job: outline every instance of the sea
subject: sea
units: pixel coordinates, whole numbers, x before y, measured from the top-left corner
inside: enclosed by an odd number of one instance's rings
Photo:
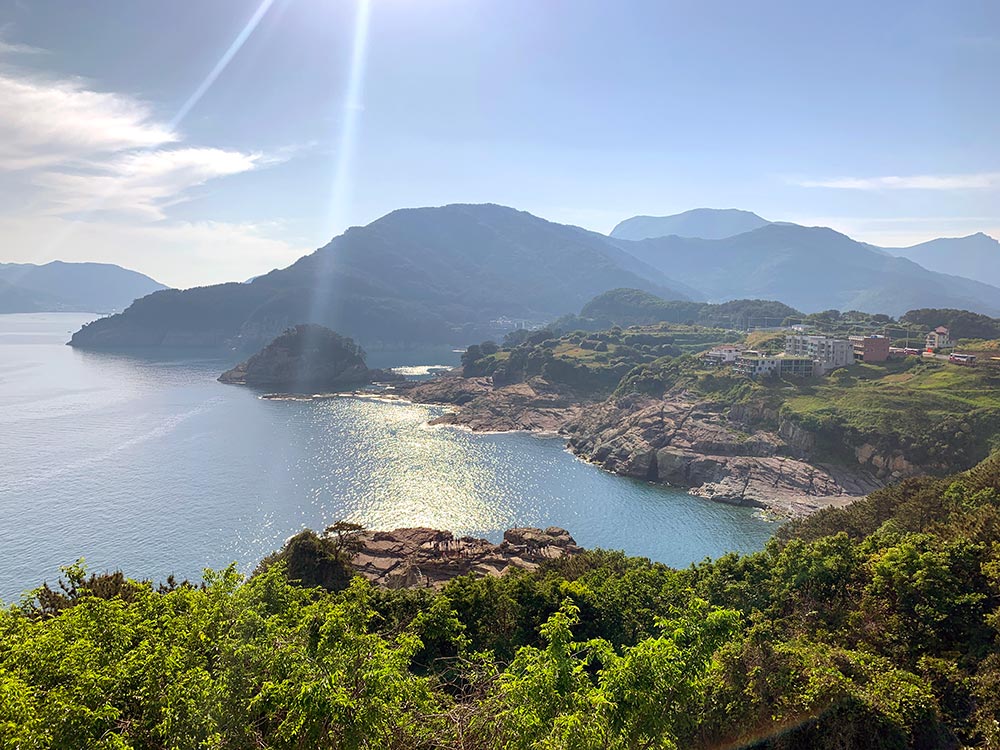
[[[65,345],[72,333],[95,315],[62,313],[0,315],[0,602],[14,603],[44,581],[54,585],[62,567],[83,558],[90,572],[121,570],[131,578],[162,581],[169,575],[199,582],[206,568],[219,569],[233,562],[244,574],[301,528],[321,529],[343,519],[375,529],[428,526],[500,541],[505,529],[517,526],[564,526],[582,546],[615,549],[681,567],[732,551],[759,551],[778,526],[755,510],[694,498],[683,491],[612,475],[571,455],[560,438],[521,433],[482,434],[428,423],[442,409],[400,401],[344,396],[318,400],[277,400],[215,379],[236,360],[197,352],[113,353],[81,351]],[[426,377],[433,367],[456,365],[459,354],[447,348],[370,353],[371,367],[400,367],[410,377]]]

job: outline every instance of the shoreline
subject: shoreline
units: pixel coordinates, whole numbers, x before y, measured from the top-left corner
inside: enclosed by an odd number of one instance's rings
[[[769,520],[800,518],[830,507],[846,507],[882,485],[859,471],[795,456],[778,434],[757,430],[750,436],[736,433],[740,425],[720,419],[718,415],[697,413],[705,405],[675,397],[627,408],[559,391],[541,379],[496,387],[487,378],[464,378],[453,371],[426,380],[374,384],[378,388],[314,394],[265,393],[258,397],[264,400],[317,401],[342,398],[437,407],[444,411],[426,422],[426,426],[456,429],[475,434],[523,433],[543,439],[563,439],[564,449],[578,459],[614,475],[686,492],[691,497],[731,506],[754,508]],[[659,422],[652,431],[642,422],[650,408],[656,408]],[[664,412],[674,410],[674,422],[664,421]]]
[[[739,507],[752,507],[778,519],[805,517],[828,507],[846,507],[883,485],[873,477],[850,467],[810,461],[775,432],[758,429],[745,434],[745,426],[711,410],[711,405],[678,397],[623,405],[562,392],[540,378],[496,387],[489,378],[466,378],[455,373],[405,386],[406,396],[396,395],[413,403],[444,406],[449,411],[430,422],[480,433],[525,432],[541,437],[560,437],[566,441],[565,449],[578,458],[613,474],[685,491],[692,497]]]

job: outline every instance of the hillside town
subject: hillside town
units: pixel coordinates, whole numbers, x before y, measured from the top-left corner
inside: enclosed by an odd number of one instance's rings
[[[924,348],[892,346],[889,336],[876,334],[854,335],[842,338],[819,334],[790,333],[784,337],[784,352],[774,353],[738,345],[724,345],[713,348],[702,355],[702,361],[709,367],[731,367],[735,373],[754,379],[769,377],[822,377],[833,371],[859,362],[874,363],[911,356],[945,360],[953,364],[972,366],[976,363],[976,356],[952,351],[946,354],[941,352],[955,345],[948,328],[939,325],[925,336]]]

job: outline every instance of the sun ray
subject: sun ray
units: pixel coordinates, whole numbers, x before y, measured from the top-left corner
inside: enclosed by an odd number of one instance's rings
[[[353,175],[353,165],[357,142],[358,126],[363,106],[363,88],[367,55],[371,6],[370,0],[359,0],[356,11],[348,76],[342,107],[341,127],[339,134],[329,209],[328,224],[335,232],[345,228],[350,207]],[[308,317],[309,322],[328,323],[328,313],[336,291],[330,284],[332,265],[337,260],[329,253],[324,259],[314,286]]]
[[[169,123],[171,129],[175,128],[178,124],[186,118],[192,108],[196,105],[224,71],[255,30],[264,16],[273,4],[274,0],[262,0],[257,9],[220,58],[216,64],[182,105]]]

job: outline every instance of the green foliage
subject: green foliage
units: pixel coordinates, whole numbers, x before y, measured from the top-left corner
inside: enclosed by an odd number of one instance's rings
[[[290,580],[306,587],[321,587],[329,591],[341,590],[349,584],[352,575],[347,563],[348,555],[352,545],[351,530],[340,530],[334,525],[335,537],[328,533],[321,536],[310,530],[305,530],[294,536],[287,542],[282,550],[269,556],[262,561],[257,572],[262,572],[279,562],[284,564],[284,570]],[[354,531],[361,529],[357,526]]]
[[[577,331],[557,337],[547,330],[510,335],[501,349],[491,342],[470,346],[462,356],[463,374],[467,377],[493,376],[494,383],[501,385],[523,381],[538,375],[556,386],[566,388],[585,395],[603,395],[611,392],[634,367],[666,357],[680,356],[685,352],[703,350],[707,346],[735,339],[733,334],[719,330],[686,326],[658,325],[623,329],[616,327],[601,331],[588,333]]]
[[[910,461],[933,471],[944,472],[967,468],[982,460],[995,449],[1000,429],[1000,378],[988,368],[966,368],[908,358],[897,362],[860,365],[845,369],[843,376],[826,378],[810,392],[790,390],[783,397],[782,416],[825,438],[824,447],[834,455],[836,451],[872,444],[883,456],[899,452]]]
[[[953,339],[965,338],[976,339],[995,339],[1000,338],[1000,320],[985,315],[964,310],[950,309],[931,309],[924,308],[909,311],[902,316],[901,322],[909,323],[921,326],[928,330],[941,326],[947,327]]]
[[[771,300],[743,299],[716,304],[683,300],[666,300],[639,289],[619,288],[600,294],[585,305],[579,315],[565,315],[550,324],[552,330],[562,333],[578,330],[597,331],[616,326],[644,326],[664,323],[737,330],[745,330],[755,326],[777,325],[786,318],[802,316],[798,311],[780,302]]]
[[[272,558],[247,582],[231,569],[206,573],[204,583],[155,587],[117,575],[89,576],[81,562],[66,568],[60,588],[39,587],[16,606],[0,611],[0,746],[14,748],[345,748],[436,749],[538,748],[622,750],[636,748],[819,748],[823,750],[999,747],[1000,690],[1000,459],[1000,454],[957,476],[908,481],[852,505],[786,524],[763,552],[745,556],[731,554],[681,571],[601,549],[550,562],[535,572],[451,581],[441,590],[376,590],[358,578],[341,588],[290,571],[300,552]],[[356,528],[341,523],[322,535],[300,536],[308,561],[349,548]]]

